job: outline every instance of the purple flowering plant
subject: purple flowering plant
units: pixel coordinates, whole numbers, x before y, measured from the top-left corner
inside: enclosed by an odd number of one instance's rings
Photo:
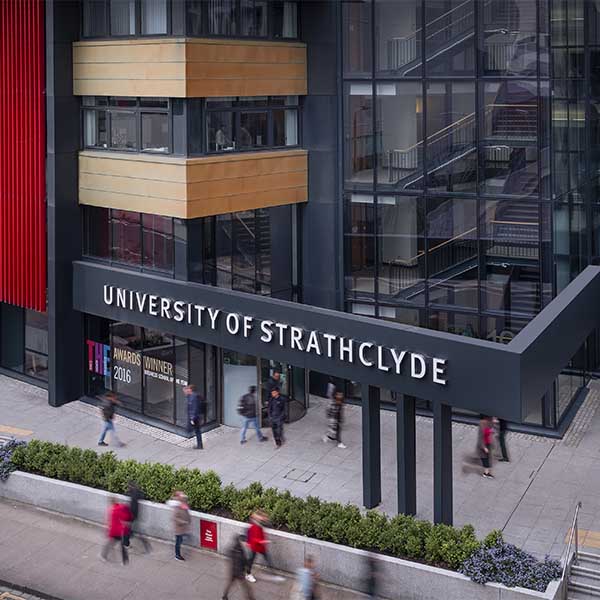
[[[0,481],[5,481],[8,477],[10,473],[16,469],[16,465],[12,461],[13,452],[18,447],[26,445],[25,441],[18,441],[13,438],[0,445]]]

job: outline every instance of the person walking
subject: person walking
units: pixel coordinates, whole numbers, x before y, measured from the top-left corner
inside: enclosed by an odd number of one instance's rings
[[[343,417],[344,398],[342,392],[335,392],[334,398],[330,404],[327,414],[328,420],[328,431],[326,435],[323,439],[324,442],[332,441],[337,442],[337,447],[343,449],[348,448],[342,441],[341,434]]]
[[[135,535],[143,545],[145,553],[149,553],[151,550],[151,545],[139,531],[135,532],[135,524],[139,517],[140,505],[140,501],[144,499],[144,495],[140,488],[134,481],[130,481],[128,485],[129,507],[131,519],[129,530],[129,533],[125,537],[125,545],[128,549],[130,546],[131,540]]]
[[[264,528],[268,525],[268,518],[265,512],[257,511],[250,516],[250,526],[247,533],[247,544],[250,554],[247,562],[246,575],[246,580],[252,583],[256,582],[256,578],[251,573],[252,568],[257,555],[262,555],[269,568],[273,570],[273,565],[268,547],[270,543],[268,539]],[[278,576],[273,576],[272,581],[282,582],[285,578]]]
[[[113,392],[108,392],[105,397],[101,411],[104,424],[98,443],[98,446],[109,446],[105,441],[106,434],[110,431],[111,433],[111,441],[121,448],[126,445],[121,441],[117,435],[114,424],[114,419],[116,411],[116,408],[119,402],[116,396]]]
[[[326,393],[326,397],[330,402],[333,401],[335,395],[336,389],[336,387],[332,380],[330,379],[327,385]]]
[[[206,403],[203,397],[197,393],[195,385],[191,384],[184,388],[184,393],[187,399],[188,419],[188,431],[194,430],[196,438],[196,449],[203,449],[202,431],[201,428],[205,421],[206,413]]]
[[[491,472],[492,448],[493,436],[493,427],[491,419],[488,416],[482,415],[479,426],[477,447],[479,456],[484,470],[482,474],[483,478],[493,478],[493,474]]]
[[[119,544],[121,548],[122,560],[123,565],[128,564],[129,560],[127,548],[125,544],[126,537],[129,535],[129,529],[132,518],[129,508],[126,504],[120,502],[112,496],[109,501],[110,502],[107,519],[108,525],[107,531],[108,539],[101,552],[101,558],[106,561],[108,557],[109,552],[112,552],[114,545]]]
[[[246,580],[246,568],[247,564],[246,557],[246,544],[244,535],[236,535],[226,553],[230,562],[230,568],[228,582],[222,594],[222,600],[228,600],[228,593],[237,581],[248,599],[254,600],[254,596],[251,589]]]
[[[367,575],[366,579],[367,595],[370,599],[375,600],[378,596],[378,591],[379,587],[378,580],[378,563],[373,554],[369,553],[367,557]]]
[[[191,516],[187,502],[187,498],[183,492],[179,491],[175,491],[172,498],[169,502],[173,509],[173,524],[175,536],[175,559],[181,562],[185,560],[181,552],[181,547],[185,536],[189,534],[189,530],[191,522]]]
[[[293,595],[293,600],[315,600],[318,598],[317,593],[317,585],[318,577],[314,565],[314,559],[310,554],[305,557],[303,568],[298,569],[295,595]]]
[[[496,419],[498,440],[501,453],[501,457],[499,460],[503,462],[509,462],[509,455],[507,449],[506,442],[507,422],[502,419]]]
[[[286,411],[286,399],[280,392],[279,388],[275,387],[271,392],[271,395],[268,407],[268,414],[272,430],[276,448],[280,448],[284,439],[284,423]]]
[[[256,403],[256,386],[252,385],[249,389],[248,393],[241,397],[239,404],[238,411],[244,419],[243,426],[241,432],[240,444],[246,444],[246,434],[249,426],[252,425],[256,431],[259,441],[263,442],[269,439],[263,435],[259,427],[258,422]]]

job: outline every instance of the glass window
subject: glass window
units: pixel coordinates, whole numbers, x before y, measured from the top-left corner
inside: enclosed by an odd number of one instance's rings
[[[143,35],[164,34],[168,33],[167,24],[167,0],[142,0],[141,5],[141,26]]]
[[[175,422],[175,400],[174,396],[175,386],[175,354],[173,336],[154,330],[144,329],[143,342],[144,407],[144,413],[155,418],[171,423]]]
[[[440,311],[430,311],[429,318],[429,328],[435,330],[473,338],[479,338],[479,318],[477,315]]]
[[[477,178],[476,117],[475,108],[475,85],[471,83],[428,83],[427,88],[427,187],[436,191],[467,192],[476,192]]]
[[[215,223],[215,244],[216,282],[217,286],[231,289],[232,285],[232,263],[233,247],[232,216],[230,213],[216,216]]]
[[[156,215],[142,214],[143,240],[143,266],[147,268],[173,272],[173,267],[174,240],[173,235],[173,219],[170,217],[165,217]]]
[[[48,314],[25,309],[25,364],[24,373],[30,376],[48,382]]]
[[[217,152],[234,151],[236,148],[236,141],[234,135],[234,122],[235,114],[231,112],[217,111],[209,111],[207,114],[207,146],[209,152]]]
[[[297,3],[294,1],[287,1],[275,0],[271,2],[272,6],[272,35],[276,38],[298,38],[298,14]]]
[[[484,49],[483,58],[484,75],[528,75],[535,76],[537,72],[537,0],[514,0],[510,2],[503,0],[492,0],[482,4]]]
[[[371,76],[373,72],[372,31],[372,7],[371,0],[364,0],[356,2],[344,2],[342,6],[343,14],[343,40],[344,74],[354,76]]]
[[[458,199],[428,198],[427,203],[427,229],[428,243],[427,266],[429,277],[429,298],[431,303],[478,308],[478,255],[476,201],[472,199]]]
[[[111,147],[116,149],[127,150],[135,150],[137,146],[136,120],[135,113],[131,112],[117,111],[111,111]]]
[[[378,165],[377,180],[380,185],[391,185],[400,190],[423,189],[423,108],[421,84],[411,82],[377,83],[377,115],[376,132]]]
[[[209,0],[207,8],[208,26],[208,34],[215,35],[232,36],[237,34],[236,5],[235,0]]]
[[[424,301],[423,294],[416,296],[415,292],[423,287],[425,278],[425,228],[423,202],[421,198],[390,196],[377,196],[377,216],[378,292],[381,299],[385,296],[395,300]]]
[[[267,116],[267,112],[242,112],[240,116],[240,128],[238,138],[239,149],[242,150],[262,147],[268,145]]]
[[[111,341],[111,372],[113,385],[112,391],[119,395],[120,400],[125,408],[140,413],[142,412],[142,328],[123,322],[115,322],[110,325]]]
[[[142,142],[142,150],[154,152],[165,153],[169,152],[169,118],[167,114],[161,113],[141,113]]]
[[[112,209],[111,214],[112,236],[112,258],[116,261],[141,266],[141,238],[140,213]]]
[[[346,104],[344,133],[345,145],[346,179],[352,183],[363,184],[372,184],[375,164],[373,132],[373,110],[372,87],[370,83],[353,83],[346,86]]]
[[[374,200],[372,196],[359,194],[351,194],[346,203],[347,218],[350,224],[350,233],[346,235],[347,258],[349,262],[346,272],[346,289],[356,295],[364,293],[371,294],[375,293],[375,247],[374,224]]]
[[[86,255],[103,259],[110,259],[110,224],[109,220],[110,210],[106,208],[88,206],[84,206],[85,232],[85,251]]]
[[[419,76],[422,71],[422,57],[421,0],[403,0],[399,5],[398,0],[375,0],[375,18],[377,35],[376,68],[378,76]]]
[[[108,35],[107,18],[107,5],[105,0],[84,0],[83,5],[83,37],[103,37]]]
[[[266,37],[268,33],[268,5],[267,0],[240,0],[240,35],[251,37]]]
[[[273,110],[273,118],[274,138],[273,142],[274,146],[293,146],[298,145],[298,110]]]
[[[116,36],[124,36],[135,35],[136,31],[135,0],[110,0],[111,35]]]
[[[232,287],[237,290],[244,291],[251,293],[255,293],[256,267],[256,242],[255,211],[244,211],[232,213],[233,254],[232,255],[233,277]]]
[[[271,237],[271,222],[269,209],[263,209],[255,210],[255,230],[257,237],[256,256],[257,288],[259,293],[263,295],[271,295],[271,289],[272,254]]]
[[[84,143],[85,147],[107,148],[108,144],[107,125],[107,110],[90,110],[86,109],[84,112]]]
[[[474,71],[474,41],[475,9],[473,0],[428,0],[425,4],[425,23],[427,74],[443,76],[456,75],[472,75]]]

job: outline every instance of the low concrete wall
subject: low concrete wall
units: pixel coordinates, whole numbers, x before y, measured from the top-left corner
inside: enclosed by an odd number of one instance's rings
[[[559,582],[553,582],[544,594],[518,588],[509,588],[496,584],[478,585],[459,573],[381,555],[377,556],[381,587],[380,596],[394,600],[456,600],[560,600]],[[315,556],[321,580],[365,592],[366,552],[271,529],[270,533],[272,557],[276,568],[292,573],[303,564],[304,556],[308,554]],[[21,472],[14,472],[5,483],[0,483],[0,497],[32,505],[101,524],[105,524],[109,493],[104,491]],[[165,505],[144,501],[140,513],[139,530],[146,534],[164,540],[173,540],[171,509]],[[190,545],[199,546],[200,520],[205,519],[217,524],[218,552],[223,554],[233,537],[245,531],[247,525],[233,520],[192,511],[192,523]]]

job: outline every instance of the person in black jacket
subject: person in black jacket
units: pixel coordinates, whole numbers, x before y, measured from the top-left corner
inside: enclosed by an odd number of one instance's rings
[[[201,427],[204,422],[206,414],[206,403],[203,397],[198,394],[194,385],[190,384],[183,389],[187,399],[188,417],[188,429],[193,429],[196,437],[197,444],[196,449],[203,449],[203,444]]]
[[[131,538],[135,535],[143,545],[145,553],[149,553],[151,550],[151,545],[139,531],[135,532],[135,524],[139,517],[140,505],[140,501],[146,498],[136,482],[130,481],[128,484],[128,495],[130,499],[129,508],[131,515],[131,519],[129,531],[124,540],[125,546],[129,547]]]
[[[246,572],[246,553],[245,546],[246,544],[244,535],[236,535],[227,552],[230,562],[230,572],[229,579],[222,596],[222,600],[228,600],[228,593],[237,580],[247,596],[251,600],[255,600],[250,586],[245,578]]]
[[[253,385],[249,387],[249,392],[240,398],[238,410],[239,414],[244,417],[244,423],[241,432],[240,444],[246,444],[246,433],[250,425],[252,425],[256,431],[258,439],[262,442],[267,440],[268,438],[262,434],[258,424],[256,402],[256,386]]]
[[[287,398],[281,394],[279,388],[275,387],[271,392],[271,395],[268,407],[268,413],[272,428],[274,441],[277,448],[281,447],[284,437],[284,422],[286,414],[286,410]]]
[[[104,441],[107,433],[111,431],[111,441],[121,447],[125,445],[118,437],[114,426],[114,418],[116,411],[116,407],[119,403],[119,402],[116,396],[113,392],[107,392],[104,403],[102,407],[102,417],[104,422],[104,426],[98,442],[98,446],[107,446],[108,444]]]

